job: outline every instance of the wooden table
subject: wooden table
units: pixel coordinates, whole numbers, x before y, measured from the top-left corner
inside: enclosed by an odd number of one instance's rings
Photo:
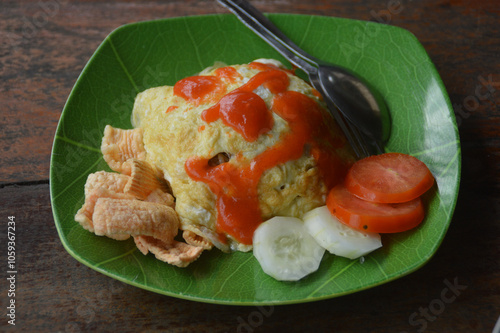
[[[457,207],[448,233],[438,252],[426,266],[414,273],[390,283],[362,292],[329,300],[305,304],[265,308],[203,304],[160,295],[117,282],[79,263],[63,249],[54,225],[49,196],[49,161],[53,137],[64,103],[84,65],[101,41],[114,29],[126,23],[170,17],[227,12],[212,0],[126,1],[106,2],[53,0],[0,2],[0,97],[1,101],[0,128],[0,177],[1,301],[0,331],[45,332],[161,332],[279,332],[491,332],[500,314],[499,236],[500,232],[500,6],[497,0],[389,1],[304,0],[254,1],[255,6],[265,12],[316,14],[382,22],[407,29],[414,33],[426,49],[441,75],[456,111],[462,143],[463,160],[461,188]],[[16,284],[16,327],[7,323],[6,309],[8,305],[7,231],[9,216],[16,216],[16,258],[18,269]],[[448,283],[459,285],[454,298],[440,307],[439,302]]]

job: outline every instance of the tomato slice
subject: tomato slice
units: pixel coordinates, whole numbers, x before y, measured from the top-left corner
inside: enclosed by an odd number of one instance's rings
[[[343,223],[353,228],[367,232],[382,233],[393,233],[405,231],[413,228],[421,223],[425,215],[422,201],[419,197],[408,202],[392,204],[382,203],[374,203],[359,198],[350,193],[344,185],[340,184],[333,188],[329,193],[327,200],[327,206],[330,212],[335,216]]]
[[[371,156],[358,161],[352,166],[347,175],[345,181],[346,188],[353,194],[358,197],[372,202],[383,203],[398,203],[410,201],[420,196],[432,187],[434,179],[430,171],[426,165],[415,157],[406,154],[398,153],[387,153],[385,154]]]

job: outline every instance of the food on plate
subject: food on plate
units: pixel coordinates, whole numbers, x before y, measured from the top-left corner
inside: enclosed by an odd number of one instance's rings
[[[296,281],[314,272],[319,268],[325,249],[317,243],[313,237],[308,233],[304,225],[303,221],[297,218],[280,216],[274,217],[260,224],[256,230],[253,237],[253,253],[259,262],[265,273],[278,280],[285,281]]]
[[[176,236],[178,229],[178,216],[172,208],[162,204],[153,203],[137,200],[106,198],[99,198],[96,202],[92,216],[93,218],[94,231],[96,235],[104,235],[111,238],[119,240],[127,239],[131,236],[147,235],[162,241],[168,242]]]
[[[362,199],[373,202],[382,203],[397,203],[410,201],[420,196],[432,187],[434,183],[434,179],[428,167],[422,162],[416,158],[410,155],[398,153],[386,153],[386,154],[370,156],[355,163],[350,169],[346,177],[345,184],[346,188],[353,194]]]
[[[147,255],[150,251],[157,259],[176,266],[179,267],[186,267],[200,256],[204,249],[203,247],[195,246],[182,242],[174,241],[164,242],[154,237],[142,235],[134,238],[135,243],[142,254]]]
[[[128,175],[131,175],[131,167],[129,160],[133,158],[140,160],[144,160],[146,155],[143,142],[143,131],[140,129],[124,130],[112,127],[113,126],[106,126],[104,132],[101,149],[104,159],[112,170]]]
[[[339,220],[353,228],[367,232],[384,233],[393,233],[405,231],[413,228],[420,224],[425,215],[421,199],[417,198],[408,202],[389,204],[391,203],[376,203],[367,201],[359,198],[348,191],[344,185],[338,185],[331,190],[327,199],[327,205],[333,215],[337,217]]]
[[[157,259],[179,267],[185,267],[199,258],[202,252],[215,247],[225,252],[251,250],[267,274],[279,280],[291,281],[300,279],[318,269],[325,251],[354,260],[382,246],[379,233],[403,231],[419,224],[423,217],[423,208],[419,196],[432,185],[433,179],[428,169],[404,154],[384,154],[356,162],[352,150],[315,89],[275,60],[260,59],[244,65],[215,65],[196,75],[179,80],[174,86],[164,86],[148,89],[137,95],[132,114],[133,129],[121,129],[106,125],[101,147],[104,158],[112,172],[99,171],[89,175],[85,187],[85,202],[74,218],[88,231],[117,240],[133,239],[139,251],[145,255],[152,253]],[[381,181],[374,182],[370,174]]]
[[[376,233],[395,233],[409,230],[417,226],[423,221],[425,214],[421,196],[433,186],[434,180],[432,174],[425,164],[414,157],[406,154],[396,153],[386,153],[381,155],[371,156],[358,161],[348,171],[345,181],[330,190],[327,200],[327,205],[331,213],[346,225],[359,230]]]
[[[304,223],[307,230],[320,245],[331,253],[335,255],[351,259],[355,259],[365,255],[381,247],[382,245],[381,238],[378,233],[371,233],[357,230],[346,225],[341,222],[333,215],[330,212],[326,206],[322,206],[312,210],[304,215]]]
[[[81,224],[83,228],[100,236],[105,236],[117,240],[124,240],[133,237],[138,249],[144,254],[151,252],[160,260],[179,267],[185,267],[197,259],[206,248],[201,244],[192,244],[181,242],[175,239],[179,229],[179,218],[174,209],[175,205],[174,199],[170,192],[170,188],[158,169],[144,160],[146,153],[144,149],[141,129],[127,130],[116,129],[108,125],[105,129],[101,149],[104,159],[111,169],[119,172],[98,171],[89,175],[85,185],[85,202],[75,215],[75,220]]]
[[[354,160],[350,147],[332,119],[319,95],[311,86],[275,61],[260,60],[244,65],[212,67],[197,75],[182,79],[173,86],[165,86],[148,89],[136,97],[132,118],[133,125],[143,131],[147,162],[161,170],[171,186],[182,230],[188,230],[206,239],[223,251],[251,251],[253,233],[260,223],[274,216],[287,216],[301,218],[305,212],[324,204],[328,189],[342,180],[348,168]]]
[[[116,239],[133,238],[142,253],[152,252],[159,259],[181,267],[185,266],[196,259],[202,251],[215,247],[227,252],[232,250],[251,251],[254,232],[261,223],[275,216],[286,216],[300,218],[308,211],[324,204],[329,189],[343,179],[348,168],[354,161],[352,152],[340,130],[331,118],[319,94],[308,84],[275,60],[258,60],[249,64],[229,66],[214,66],[197,75],[182,79],[173,86],[151,88],[137,95],[132,115],[133,129],[122,129],[106,126],[101,147],[103,157],[113,172],[100,171],[89,176],[85,188],[85,202],[74,218],[87,230]]]

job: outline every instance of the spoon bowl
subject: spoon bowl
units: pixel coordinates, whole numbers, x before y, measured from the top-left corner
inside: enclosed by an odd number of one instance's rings
[[[335,105],[349,121],[356,125],[361,132],[373,140],[383,142],[387,140],[387,133],[384,133],[383,126],[383,117],[387,118],[389,114],[388,109],[384,100],[377,90],[370,88],[368,84],[363,80],[349,71],[340,67],[331,65],[319,65],[316,73],[308,74],[312,84],[317,90],[319,86],[326,98],[332,101]]]
[[[383,152],[383,144],[389,137],[390,120],[388,107],[380,93],[361,78],[348,70],[339,66],[329,64],[310,55],[300,48],[259,11],[245,0],[218,0],[218,2],[230,10],[247,26],[289,61],[307,74],[313,87],[323,96],[329,110],[343,131],[358,157],[365,157]]]

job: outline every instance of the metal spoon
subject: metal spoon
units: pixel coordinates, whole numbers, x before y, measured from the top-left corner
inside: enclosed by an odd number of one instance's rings
[[[385,102],[379,92],[372,88],[363,80],[345,68],[327,63],[308,54],[296,45],[259,11],[244,0],[218,0],[218,2],[234,13],[244,24],[267,42],[289,61],[307,74],[314,88],[322,94],[330,110],[349,140],[356,154],[360,157],[382,153],[382,142],[388,138],[388,126],[383,126],[382,119],[389,122],[389,112]],[[337,108],[343,115],[338,115]]]

